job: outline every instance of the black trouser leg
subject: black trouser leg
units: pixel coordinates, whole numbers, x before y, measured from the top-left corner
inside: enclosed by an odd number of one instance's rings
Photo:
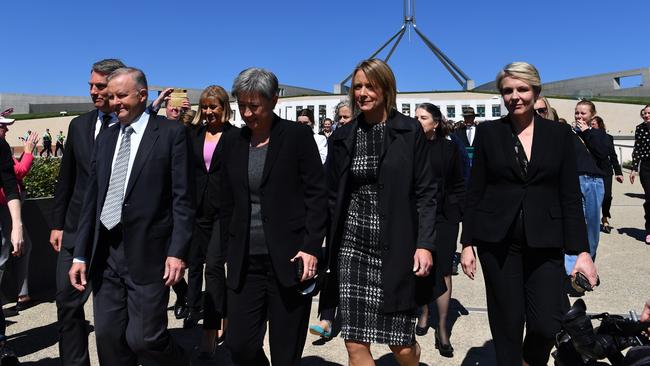
[[[188,259],[188,281],[187,304],[191,312],[198,312],[202,306],[201,296],[203,284],[203,272],[206,259],[206,251],[212,235],[214,221],[197,219],[194,228]]]
[[[244,276],[241,288],[237,290],[228,289],[228,314],[229,326],[226,335],[226,343],[230,349],[235,365],[250,365],[261,366],[270,364],[262,349],[262,344],[266,327],[266,321],[268,316],[271,357],[273,365],[299,366],[306,338],[311,302],[311,297],[299,295],[293,288],[285,288],[280,285],[271,267],[270,261],[267,256],[248,257],[250,262]]]
[[[612,192],[613,176],[609,175],[604,177],[604,197],[602,205],[602,218],[611,218],[610,210],[612,202]]]
[[[563,258],[561,249],[534,249],[514,243],[489,244],[478,245],[479,256],[484,274],[488,307],[488,316],[499,366],[520,366],[524,359],[530,366],[546,365],[550,351],[553,347],[555,334],[560,330],[562,317],[568,306],[568,299],[563,292]],[[526,338],[522,344],[524,321],[526,322]]]
[[[73,255],[73,249],[69,249],[62,246],[58,255],[57,262],[56,282],[57,286],[56,302],[57,310],[57,318],[59,330],[59,354],[62,365],[81,365],[90,366],[88,351],[88,330],[83,307],[88,295],[88,290],[83,293],[78,291],[71,285],[68,273],[72,263]]]
[[[221,325],[221,321],[226,315],[226,300],[225,271],[224,262],[225,264],[224,249],[221,245],[222,238],[220,234],[222,232],[221,227],[227,225],[222,222],[215,222],[213,229],[212,238],[208,244],[205,269],[206,291],[203,304],[204,312],[203,329],[220,329]]]
[[[650,234],[650,161],[645,161],[640,164],[639,178],[645,194],[645,200],[643,206],[645,214],[645,225],[646,235]]]

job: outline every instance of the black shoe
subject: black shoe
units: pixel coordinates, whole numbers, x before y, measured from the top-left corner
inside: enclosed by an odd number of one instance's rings
[[[183,296],[178,296],[173,308],[176,319],[183,319],[187,317],[189,313],[189,309],[186,302],[186,298]]]
[[[189,311],[189,313],[183,322],[183,327],[184,329],[188,329],[198,327],[198,323],[203,317],[203,312],[201,311]]]
[[[454,350],[450,343],[446,344],[442,344],[439,339],[438,331],[437,330],[434,334],[435,342],[435,348],[438,349],[440,355],[444,357],[451,358],[453,357],[453,352]]]
[[[429,328],[428,326],[422,327],[416,325],[415,332],[416,335],[419,336],[423,336],[427,334]]]
[[[34,305],[32,300],[30,298],[29,300],[21,301],[17,301],[15,307],[16,311],[23,311],[33,306]]]

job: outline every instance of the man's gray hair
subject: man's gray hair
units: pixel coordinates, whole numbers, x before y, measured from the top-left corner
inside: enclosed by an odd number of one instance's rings
[[[147,82],[146,77],[143,71],[139,69],[131,67],[122,67],[114,71],[107,77],[107,81],[109,82],[116,77],[123,75],[128,75],[135,81],[137,89],[148,89],[148,85]]]
[[[242,94],[250,93],[259,94],[271,101],[278,93],[279,86],[277,77],[270,71],[260,68],[253,67],[243,70],[234,80],[231,93],[235,98]]]
[[[334,118],[334,122],[337,123],[338,123],[340,119],[339,115],[339,111],[341,108],[346,107],[350,109],[351,112],[352,110],[350,103],[348,99],[344,99],[346,100],[341,100],[335,107]]]
[[[127,67],[121,60],[117,59],[105,59],[98,61],[93,64],[91,72],[95,72],[106,75],[110,74],[117,69]]]

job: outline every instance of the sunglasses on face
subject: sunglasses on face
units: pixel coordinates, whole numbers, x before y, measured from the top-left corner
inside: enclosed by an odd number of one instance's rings
[[[539,108],[535,109],[536,113],[541,114],[539,115],[543,114],[546,114],[548,111],[548,109],[544,107],[543,108]]]

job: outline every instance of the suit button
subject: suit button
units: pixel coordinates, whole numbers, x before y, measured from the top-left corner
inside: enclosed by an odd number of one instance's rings
[[[267,223],[268,222],[268,218],[266,217],[262,217],[262,221],[263,223]]]

